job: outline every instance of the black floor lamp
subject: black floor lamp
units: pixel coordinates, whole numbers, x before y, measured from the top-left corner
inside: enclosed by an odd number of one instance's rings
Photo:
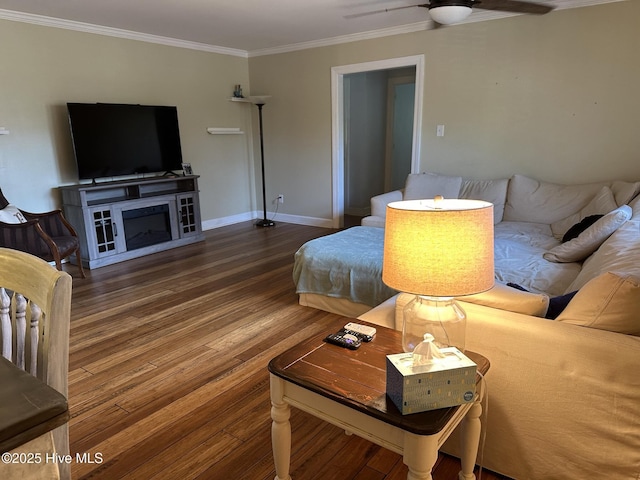
[[[266,196],[265,173],[264,151],[263,130],[262,109],[265,103],[264,99],[260,98],[253,101],[253,103],[258,107],[259,119],[260,151],[261,157],[262,194],[263,206],[263,219],[257,221],[255,225],[259,227],[271,227],[275,226],[275,222],[267,218]]]

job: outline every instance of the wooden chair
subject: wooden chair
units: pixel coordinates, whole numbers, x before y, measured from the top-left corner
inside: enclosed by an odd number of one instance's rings
[[[10,248],[26,252],[43,259],[48,262],[55,262],[57,269],[62,270],[61,261],[74,253],[82,278],[85,278],[80,252],[80,244],[77,233],[63,215],[61,210],[39,213],[33,213],[18,209],[26,221],[21,223],[7,223],[0,221],[0,247]],[[9,202],[4,196],[0,188],[0,211],[8,206]]]
[[[12,249],[0,248],[0,315],[2,347],[2,355],[10,361],[33,375],[68,398],[69,336],[72,280],[69,274],[58,271],[45,261],[29,254]],[[39,465],[10,465],[0,464],[0,479],[22,478],[62,478],[70,478],[70,465],[43,462]],[[68,424],[64,423],[50,434],[41,436],[15,450],[27,453],[39,451],[44,453],[43,448],[52,450],[52,442],[56,452],[61,455],[69,454]],[[55,467],[54,473],[47,473],[45,469]]]

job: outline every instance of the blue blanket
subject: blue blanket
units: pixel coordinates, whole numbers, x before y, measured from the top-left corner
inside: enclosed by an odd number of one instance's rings
[[[382,266],[384,239],[384,228],[358,226],[309,241],[299,248],[295,255],[293,275],[297,293],[312,293],[337,298],[342,298],[374,307],[397,293],[382,282]]]

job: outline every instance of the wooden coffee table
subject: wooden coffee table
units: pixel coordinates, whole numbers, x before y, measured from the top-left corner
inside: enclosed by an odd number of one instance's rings
[[[481,429],[480,418],[481,412],[482,382],[478,388],[475,401],[463,405],[403,416],[386,395],[386,354],[402,353],[401,332],[374,325],[378,333],[372,342],[363,344],[358,350],[353,351],[323,342],[325,336],[336,331],[350,321],[367,324],[361,321],[343,317],[324,333],[310,338],[273,359],[269,364],[271,396],[272,444],[277,480],[289,480],[291,442],[290,405],[403,456],[404,463],[409,467],[408,480],[430,480],[432,468],[436,461],[439,449],[457,426],[462,423],[462,451],[460,480],[473,480]],[[467,351],[466,355],[478,365],[478,371],[483,375],[489,370],[489,361],[481,355]]]

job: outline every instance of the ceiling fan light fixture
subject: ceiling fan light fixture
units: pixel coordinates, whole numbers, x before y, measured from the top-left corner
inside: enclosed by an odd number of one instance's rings
[[[430,8],[429,11],[432,19],[436,22],[443,25],[449,25],[461,22],[471,14],[472,8],[467,6],[451,5],[444,5],[442,6],[435,6]]]

